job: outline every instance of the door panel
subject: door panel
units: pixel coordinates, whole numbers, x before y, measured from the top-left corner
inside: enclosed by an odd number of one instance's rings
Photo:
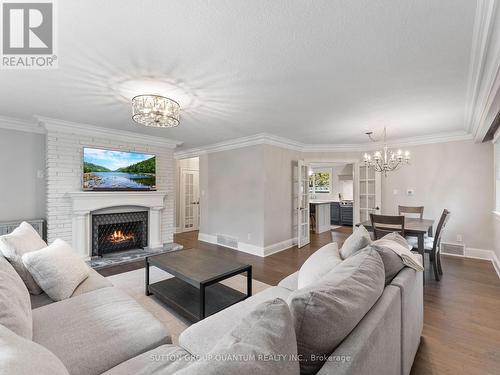
[[[182,205],[181,214],[182,227],[183,231],[198,230],[199,228],[199,171],[182,169],[181,172],[181,199]]]
[[[364,165],[360,165],[359,170],[359,197],[360,221],[362,222],[370,219],[370,213],[381,214],[381,174],[374,171],[373,168],[369,168]]]
[[[310,243],[310,233],[309,200],[309,185],[308,166],[300,159],[297,163],[296,177],[297,176],[295,191],[296,193],[295,200],[296,198],[297,216],[297,229],[298,247],[300,248]]]

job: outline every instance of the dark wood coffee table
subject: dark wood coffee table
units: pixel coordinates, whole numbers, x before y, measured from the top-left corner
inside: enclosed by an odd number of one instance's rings
[[[252,266],[230,260],[213,253],[209,250],[201,250],[194,248],[151,256],[145,258],[145,295],[153,294],[160,300],[173,308],[182,315],[192,321],[198,321],[204,318],[245,299],[252,295]],[[219,282],[245,272],[247,276],[247,293],[244,294]],[[175,276],[149,285],[149,266],[154,266]]]

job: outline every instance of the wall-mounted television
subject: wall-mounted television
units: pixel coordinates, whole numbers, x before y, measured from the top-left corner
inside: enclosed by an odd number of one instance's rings
[[[92,148],[83,148],[83,190],[156,190],[156,159],[155,155],[135,152],[130,152]]]

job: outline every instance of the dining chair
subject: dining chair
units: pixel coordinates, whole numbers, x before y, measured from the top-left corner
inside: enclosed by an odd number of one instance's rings
[[[443,273],[441,263],[441,257],[440,259],[441,251],[440,252],[441,244],[441,238],[450,216],[450,211],[444,209],[442,213],[436,229],[436,233],[434,237],[426,237],[424,241],[424,247],[425,253],[428,253],[430,262],[433,268],[435,280],[439,282]],[[418,247],[416,239],[411,238],[406,240],[413,246],[415,251]]]
[[[398,212],[401,217],[401,215],[405,216],[405,214],[412,214],[419,215],[420,220],[421,219],[423,218],[424,206],[404,206],[398,205]]]
[[[405,231],[404,227],[405,221],[405,216],[394,216],[382,215],[370,214],[370,218],[373,230],[375,240],[379,239],[386,235],[390,233],[396,232],[400,234],[401,236],[405,237]]]

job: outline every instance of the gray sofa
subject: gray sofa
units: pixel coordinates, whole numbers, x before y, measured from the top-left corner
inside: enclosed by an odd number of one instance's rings
[[[163,325],[132,298],[118,288],[113,287],[109,281],[91,269],[90,275],[75,291],[72,297],[62,301],[54,302],[46,294],[36,295],[29,295],[33,309],[31,313],[32,325],[32,341],[47,349],[61,361],[71,375],[95,375],[103,373],[121,363],[159,346],[171,343],[171,338]],[[0,280],[4,285],[0,287],[0,296],[3,300],[3,306],[10,302],[28,298],[28,291],[13,268],[4,257],[0,255]],[[0,363],[0,374],[13,374],[16,370],[11,367],[2,368]],[[5,291],[8,283],[15,287],[22,286],[25,290]],[[10,318],[0,313],[0,320]],[[20,282],[12,282],[16,277]]]
[[[58,302],[52,302],[46,295],[32,296],[33,341],[48,349],[60,359],[70,374],[104,374],[108,375],[129,374],[171,374],[187,366],[181,361],[175,360],[175,356],[202,356],[210,352],[217,341],[229,332],[252,310],[262,302],[277,298],[286,300],[297,287],[298,271],[284,279],[277,286],[271,287],[241,302],[190,326],[179,336],[179,346],[171,345],[171,340],[163,325],[127,295],[113,286],[95,271],[91,271],[90,277],[79,286],[71,298]],[[423,304],[422,273],[404,267],[385,288],[381,296],[352,331],[330,355],[330,360],[324,363],[318,374],[352,375],[373,374],[398,375],[409,374],[420,340],[423,323]],[[6,259],[0,259],[0,263],[5,267]],[[152,358],[163,358],[159,362]],[[335,325],[335,315],[331,322]]]
[[[422,273],[405,267],[384,290],[383,294],[352,332],[335,350],[331,355],[332,359],[324,364],[319,374],[346,375],[379,374],[392,375],[409,374],[420,340],[423,324],[423,286]],[[259,303],[274,298],[281,298],[285,300],[297,287],[298,271],[281,281],[277,286],[269,288],[238,304],[234,305],[191,326],[182,333],[179,339],[179,344],[190,353],[197,355],[206,354],[216,341],[237,324],[246,313]],[[331,317],[334,325],[335,317]]]

